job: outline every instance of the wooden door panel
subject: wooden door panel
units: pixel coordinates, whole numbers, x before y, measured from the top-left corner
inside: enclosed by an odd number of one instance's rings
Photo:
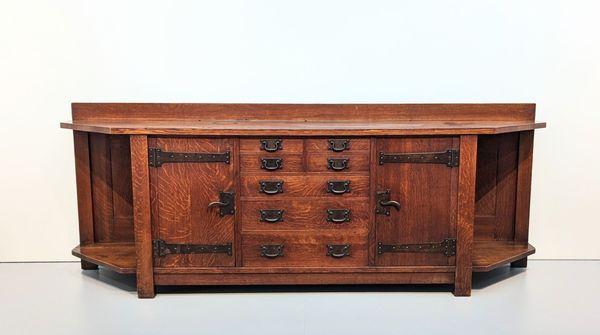
[[[400,202],[401,210],[390,209],[390,215],[376,214],[376,241],[385,244],[413,244],[436,243],[456,236],[455,232],[458,168],[436,163],[385,163],[377,167],[377,191],[390,190],[390,199]],[[421,153],[444,152],[451,149],[459,149],[459,138],[445,137],[414,137],[416,138],[377,139],[377,152],[394,153]],[[385,252],[376,256],[376,265],[452,265],[455,257],[448,257],[441,253],[405,252]]]
[[[208,208],[208,203],[219,200],[220,191],[234,192],[234,166],[236,158],[232,154],[230,163],[216,162],[163,163],[160,167],[152,168],[155,197],[154,209],[156,214],[153,219],[155,237],[170,244],[219,245],[234,243],[234,215],[220,216],[218,207]],[[233,150],[233,139],[162,138],[158,138],[153,141],[153,146],[159,148],[164,152],[199,153],[203,152],[220,153]],[[155,262],[157,267],[176,267],[235,266],[235,257],[226,253],[202,253],[200,254],[172,254],[156,258]]]

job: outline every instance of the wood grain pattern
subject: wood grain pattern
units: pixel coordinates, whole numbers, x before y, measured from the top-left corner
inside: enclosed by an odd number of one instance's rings
[[[256,120],[304,121],[325,120],[339,120],[342,115],[345,120],[373,121],[378,120],[433,121],[495,121],[499,120],[514,121],[530,121],[535,119],[535,104],[194,104],[168,103],[72,103],[72,118],[77,121],[102,119],[111,120],[219,120],[230,119],[243,121]]]
[[[61,122],[61,128],[83,131],[110,134],[182,135],[189,136],[266,136],[270,137],[295,136],[398,136],[433,135],[494,134],[545,128],[546,124],[532,121],[479,121],[475,122],[459,121],[447,121],[443,122],[427,121],[416,123],[412,122],[384,121],[355,121],[330,121],[326,122],[318,121],[313,122],[239,121],[131,121],[100,120]]]
[[[243,175],[240,180],[242,197],[267,198],[274,200],[284,197],[331,197],[340,198],[363,197],[368,197],[369,183],[369,178],[367,175],[313,174],[298,175],[282,174],[276,176],[264,174],[247,175]],[[259,180],[281,180],[284,182],[283,187],[283,193],[272,195],[259,192]],[[350,192],[342,194],[336,195],[327,192],[327,181],[346,180],[350,181]]]
[[[453,185],[456,180],[452,176],[458,174],[458,168],[450,168],[443,164],[386,163],[377,167],[377,191],[390,190],[390,199],[400,202],[401,208],[398,212],[391,208],[391,216],[376,215],[376,235],[377,241],[385,244],[407,244],[440,242],[444,239],[455,237],[455,207],[451,204],[456,201]],[[452,137],[432,137],[430,138],[394,138],[377,140],[377,151],[391,153],[438,152],[459,148]],[[376,256],[376,264],[381,266],[396,265],[452,265],[453,260],[440,253],[385,253]]]
[[[262,232],[242,233],[243,266],[252,267],[319,266],[327,267],[350,266],[367,266],[366,231],[338,231],[289,232],[281,231],[276,233],[270,232]],[[342,258],[334,258],[327,255],[327,244],[351,244],[350,255]],[[284,245],[284,256],[271,259],[269,258],[261,257],[261,245],[271,245],[280,244]]]
[[[354,272],[359,273],[436,273],[451,272],[454,276],[455,266],[387,266],[383,267],[375,266],[368,267],[360,266],[358,267],[352,266],[350,267],[211,267],[195,268],[191,267],[181,268],[166,268],[156,269],[154,273],[161,274],[198,274],[202,273],[225,274],[235,273],[238,274],[287,274],[302,273],[317,274],[321,273],[340,274],[345,274]]]
[[[532,169],[533,159],[533,149],[534,135],[533,131],[519,133],[518,175],[517,179],[516,200],[515,233],[515,241],[524,243],[528,242],[530,206]]]
[[[94,237],[93,208],[91,178],[89,143],[89,138],[88,133],[76,131],[74,131],[74,151],[76,176],[77,194],[79,233],[80,243],[85,244],[94,243]],[[94,270],[98,268],[96,264],[81,259],[81,268],[84,270]]]
[[[285,138],[269,136],[257,138],[246,138],[240,139],[240,151],[242,154],[247,152],[261,154],[274,154],[272,155],[291,153],[301,153],[303,150],[303,140],[295,138]],[[261,139],[282,139],[281,149],[270,153],[261,149]]]
[[[113,135],[110,139],[111,152],[110,156],[112,193],[113,209],[113,224],[110,237],[110,242],[134,242],[132,197],[130,148],[129,137],[121,135]]]
[[[306,139],[306,150],[311,153],[332,153],[345,154],[358,152],[363,151],[368,152],[370,148],[370,139],[366,138],[357,138],[353,137],[343,138],[341,139],[347,139],[349,142],[348,149],[340,152],[335,152],[329,149],[329,139],[339,139],[341,138],[329,137],[324,137],[322,138],[310,138]]]
[[[475,182],[476,178],[477,142],[477,136],[461,136],[460,141],[460,159],[458,189],[458,215],[456,229],[456,236],[457,240],[456,251],[456,269],[454,294],[457,296],[469,296],[471,293],[472,271],[472,252],[474,233]]]
[[[343,174],[357,172],[369,172],[369,153],[368,151],[363,154],[338,153],[334,154],[320,154],[312,153],[307,155],[307,171],[312,172],[333,172]],[[334,171],[328,168],[328,159],[348,159],[348,168],[342,170]]]
[[[74,147],[77,193],[79,228],[80,243],[85,244],[89,244],[94,242],[93,208],[92,195],[89,146],[88,133],[76,131],[74,133]]]
[[[509,134],[480,136],[478,142],[478,148],[475,211],[475,238],[481,240],[512,240],[514,236],[515,212],[517,177],[518,147],[518,132]]]
[[[257,172],[266,172],[275,175],[281,172],[302,172],[304,168],[303,156],[301,152],[297,154],[281,153],[282,154],[274,153],[242,153],[240,156],[240,165],[241,173],[248,173],[253,174]],[[282,159],[282,168],[275,170],[267,170],[261,168],[261,158],[277,158]]]
[[[452,273],[346,273],[342,275],[338,273],[326,273],[316,274],[312,273],[274,274],[234,274],[230,273],[226,274],[156,274],[156,281],[157,285],[307,285],[374,284],[451,284],[454,279]]]
[[[111,242],[111,238],[114,226],[113,217],[113,197],[110,142],[110,135],[90,133],[90,163],[92,178],[92,190],[94,225],[95,240],[98,242]]]
[[[370,208],[367,199],[325,199],[327,200],[309,198],[293,201],[283,199],[259,201],[242,201],[241,221],[242,231],[261,230],[303,230],[322,229],[343,230],[350,229],[354,230],[359,229],[366,229],[369,219]],[[349,209],[351,219],[349,222],[337,223],[332,223],[327,221],[327,209]],[[260,216],[259,209],[274,209],[283,210],[283,221],[275,223],[269,223],[260,221]]]
[[[146,136],[140,135],[130,136],[132,184],[134,222],[135,238],[137,285],[138,297],[143,298],[149,298],[154,297],[155,293],[154,288],[153,267],[152,254],[152,234],[149,181],[148,152],[148,140]]]
[[[91,264],[104,266],[118,273],[125,274],[131,274],[136,273],[136,261],[135,244],[130,242],[123,243],[99,243],[87,245],[81,245],[76,247],[72,250],[72,254]]]
[[[168,163],[154,169],[157,174],[156,182],[158,202],[157,224],[155,228],[158,238],[168,243],[179,244],[223,244],[234,243],[234,216],[228,215],[221,217],[217,208],[208,209],[208,203],[219,200],[219,193],[235,191],[234,170],[237,163],[237,158],[232,156],[230,165],[221,162],[205,163]],[[177,152],[224,152],[233,150],[233,139],[165,138],[156,138],[156,146],[164,151]],[[235,266],[235,257],[223,253],[208,253],[204,254],[179,254],[169,255],[155,259],[155,267],[211,266]]]
[[[470,295],[472,271],[488,271],[502,265],[526,266],[527,256],[536,251],[527,243],[534,129],[545,127],[545,123],[535,122],[535,104],[131,104],[73,104],[73,121],[61,125],[74,131],[81,244],[72,253],[81,258],[83,269],[101,265],[121,273],[137,273],[139,297],[154,297],[154,285],[324,284],[453,283],[455,295]],[[159,168],[148,168],[148,145],[168,151],[187,152],[231,152],[231,163],[167,163]],[[460,148],[460,167],[452,168],[439,164],[378,163],[378,152],[411,152],[442,151]],[[207,244],[233,243],[234,254],[169,255],[152,260],[152,238],[172,243]],[[457,240],[457,254],[454,258],[432,253],[375,253],[378,241],[388,244],[437,242],[454,236]],[[217,209],[207,210],[208,202],[218,200],[219,191],[236,191],[236,215],[220,217]],[[392,211],[390,216],[375,215],[376,192],[391,189],[392,199],[401,201],[401,212]],[[274,195],[259,193],[259,180],[284,180],[284,193]],[[328,209],[350,209],[352,221],[339,224],[327,223],[325,214]],[[284,209],[284,222],[269,224],[259,221],[259,209]],[[351,244],[351,256],[337,259],[326,255],[326,244]],[[284,257],[272,259],[259,256],[261,244],[284,244]],[[350,180],[351,193],[339,196],[327,192],[326,181]],[[284,168],[273,172],[260,169],[260,157],[283,157]],[[282,138],[283,149],[273,153],[260,150],[260,139]],[[350,138],[350,149],[339,153],[328,149],[330,138]],[[350,168],[342,171],[327,170],[327,158],[349,158]]]
[[[525,243],[520,243],[509,241],[475,241],[473,247],[473,271],[478,272],[486,272],[519,260],[523,260],[528,256],[535,253],[535,248],[529,244]]]

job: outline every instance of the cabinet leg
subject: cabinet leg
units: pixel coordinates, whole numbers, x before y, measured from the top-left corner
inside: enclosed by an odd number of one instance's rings
[[[527,257],[524,258],[510,263],[510,266],[514,268],[526,268],[527,266]]]
[[[455,282],[453,294],[456,296],[467,296],[465,297],[471,296],[471,277],[469,276],[470,277],[463,280]]]
[[[98,265],[95,264],[84,260],[81,260],[81,269],[84,270],[96,270],[98,269]]]
[[[154,286],[144,285],[140,285],[140,284],[139,280],[138,283],[137,288],[138,298],[154,298],[155,296],[155,288]]]

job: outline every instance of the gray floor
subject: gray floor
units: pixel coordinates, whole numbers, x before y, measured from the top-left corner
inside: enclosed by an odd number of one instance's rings
[[[0,334],[211,334],[276,334],[283,335],[306,334],[468,334],[600,334],[600,261],[531,261],[528,270],[502,268],[487,274],[475,275],[473,296],[469,298],[456,298],[444,287],[369,286],[365,287],[306,287],[200,288],[185,291],[164,290],[153,300],[137,300],[132,277],[117,275],[109,271],[80,271],[78,263],[14,264],[0,264]]]

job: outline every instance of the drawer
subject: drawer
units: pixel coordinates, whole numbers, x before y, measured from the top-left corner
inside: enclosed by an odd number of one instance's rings
[[[370,147],[370,139],[366,138],[317,138],[315,139],[306,139],[306,150],[310,152],[328,153],[342,152],[346,152],[369,151]]]
[[[283,197],[300,197],[315,196],[338,197],[368,197],[369,183],[369,176],[365,175],[359,176],[355,175],[325,174],[297,175],[277,175],[261,173],[262,174],[246,175],[241,176],[241,193],[242,197],[267,197],[275,199]]]
[[[307,156],[307,170],[310,172],[339,172],[343,173],[352,172],[369,172],[369,157],[368,153],[362,154],[320,154],[312,153]]]
[[[249,152],[264,153],[268,152],[279,153],[285,152],[286,153],[302,153],[304,144],[302,139],[274,137],[266,137],[262,138],[255,138],[247,139],[245,138],[240,140],[240,152]]]
[[[299,172],[303,171],[303,158],[302,154],[288,154],[266,153],[262,154],[250,153],[242,153],[240,159],[240,169],[242,173],[249,172],[257,172],[259,171],[271,173],[284,172]]]
[[[370,211],[368,201],[360,199],[344,199],[338,200],[334,199],[288,200],[274,200],[260,201],[242,201],[241,218],[242,231],[259,230],[291,230],[314,229],[367,229]]]
[[[342,233],[336,232],[315,232],[311,233],[299,232],[259,232],[242,234],[242,262],[244,267],[288,267],[305,267],[309,266],[320,267],[334,267],[363,266],[367,265],[367,234],[363,232]]]

